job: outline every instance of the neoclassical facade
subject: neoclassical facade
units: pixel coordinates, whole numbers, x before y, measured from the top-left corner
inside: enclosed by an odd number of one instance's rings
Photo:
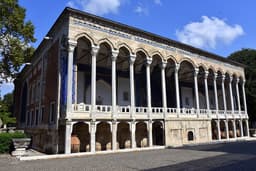
[[[243,65],[211,53],[135,28],[70,8],[65,9],[51,28],[46,37],[41,43],[35,53],[31,65],[26,66],[15,81],[15,113],[17,117],[19,127],[24,129],[32,138],[32,146],[36,149],[48,153],[92,152],[106,150],[136,149],[145,147],[166,146],[179,146],[194,143],[206,143],[214,141],[225,141],[241,139],[248,137],[248,118],[244,85],[245,85],[245,78]]]

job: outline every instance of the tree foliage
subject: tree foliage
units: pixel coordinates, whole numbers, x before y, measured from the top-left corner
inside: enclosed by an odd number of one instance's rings
[[[256,50],[252,49],[242,49],[242,50],[232,53],[228,58],[230,59],[246,65],[245,70],[246,83],[245,88],[246,92],[247,104],[248,113],[251,121],[256,121]]]
[[[16,123],[16,121],[15,117],[12,117],[13,111],[13,94],[11,93],[7,94],[2,98],[4,99],[0,99],[0,117],[4,124],[9,124]]]
[[[25,14],[26,10],[19,5],[17,0],[1,0],[0,3],[0,83],[8,80],[6,79],[14,78],[19,71],[20,67],[23,63],[31,61],[31,57],[34,50],[30,45],[31,43],[37,41],[34,37],[34,27],[31,21],[25,21]]]

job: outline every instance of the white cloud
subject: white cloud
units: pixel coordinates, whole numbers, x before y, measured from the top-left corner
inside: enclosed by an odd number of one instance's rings
[[[98,15],[102,15],[110,13],[117,13],[119,8],[121,4],[121,0],[70,0],[66,5],[74,8],[78,8],[88,12],[91,13]]]
[[[158,5],[162,5],[162,1],[160,0],[154,0],[154,3]]]
[[[142,5],[138,5],[138,7],[137,5],[134,11],[134,12],[139,14],[142,15],[148,15],[148,9],[146,7],[142,7]]]
[[[223,44],[228,45],[232,43],[236,38],[244,34],[243,28],[239,25],[235,25],[233,26],[228,24],[223,20],[216,17],[212,17],[210,18],[206,16],[202,16],[202,21],[200,22],[193,22],[188,24],[184,26],[182,30],[178,30],[176,31],[176,35],[179,41],[196,46],[196,47],[215,48],[217,44]]]

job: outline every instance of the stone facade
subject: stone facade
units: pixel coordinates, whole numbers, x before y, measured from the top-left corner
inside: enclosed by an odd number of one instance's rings
[[[232,61],[199,49],[128,26],[98,17],[70,8],[66,8],[59,17],[47,34],[49,38],[42,41],[35,53],[31,65],[25,67],[15,82],[15,112],[18,122],[18,126],[25,129],[26,133],[32,137],[32,146],[41,151],[49,153],[93,152],[103,150],[119,150],[127,148],[138,148],[158,146],[179,146],[193,143],[204,143],[215,141],[243,138],[248,136],[248,118],[244,88],[245,80],[243,66]]]

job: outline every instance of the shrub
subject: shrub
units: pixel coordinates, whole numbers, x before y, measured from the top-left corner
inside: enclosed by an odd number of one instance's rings
[[[7,153],[11,151],[12,145],[12,138],[24,138],[27,136],[23,133],[19,132],[15,132],[13,133],[0,133],[0,153]]]

